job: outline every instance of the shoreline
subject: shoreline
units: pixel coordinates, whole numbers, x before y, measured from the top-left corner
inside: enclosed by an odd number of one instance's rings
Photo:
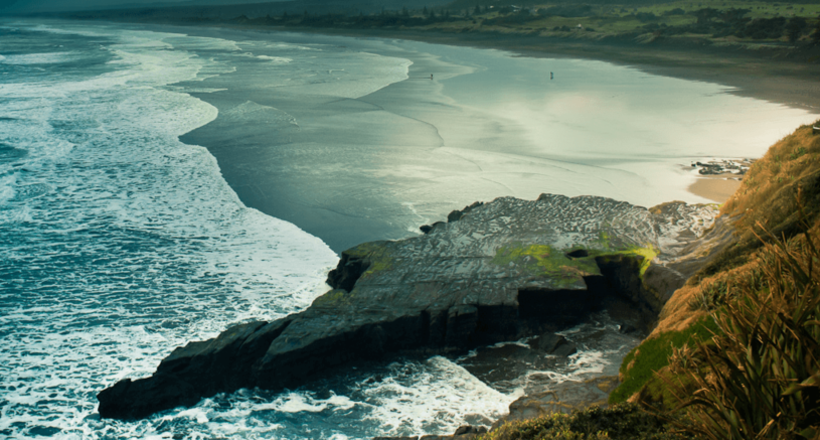
[[[174,23],[183,27],[220,28],[273,34],[279,32],[362,38],[395,39],[445,45],[507,51],[521,57],[595,60],[633,68],[646,73],[692,81],[708,82],[735,88],[725,93],[771,102],[792,108],[816,112],[820,109],[820,82],[812,79],[820,78],[820,63],[802,63],[770,58],[739,47],[716,48],[712,47],[682,47],[661,43],[656,46],[631,42],[616,43],[578,40],[567,40],[487,33],[454,34],[432,31],[428,32],[388,29],[357,29],[237,25],[224,23],[206,24]],[[686,189],[688,193],[723,204],[740,185],[740,179],[728,179],[717,176],[699,176]]]
[[[803,110],[820,111],[820,59],[802,63],[785,59],[795,54],[780,54],[774,49],[752,49],[729,45],[723,47],[682,45],[671,42],[637,43],[632,40],[604,41],[526,36],[487,32],[471,33],[451,33],[395,29],[359,29],[238,25],[226,23],[197,23],[175,22],[170,24],[186,27],[220,28],[256,31],[266,33],[282,32],[363,38],[398,39],[437,44],[509,51],[523,57],[540,58],[570,58],[601,61],[637,69],[645,73],[687,80],[714,83],[735,88],[727,93],[761,100]]]
[[[522,131],[510,131],[512,125],[505,130],[488,134],[492,136],[508,136],[505,146],[472,148],[465,144],[459,134],[448,128],[449,136],[460,139],[455,144],[440,144],[448,134],[439,132],[438,123],[441,119],[430,119],[429,109],[420,112],[421,107],[408,110],[405,105],[399,105],[408,96],[425,96],[429,93],[435,95],[442,105],[450,107],[449,96],[438,96],[441,91],[440,81],[464,74],[453,71],[441,76],[444,72],[434,68],[429,72],[436,71],[436,81],[422,86],[406,80],[396,82],[349,102],[356,103],[350,110],[354,113],[367,109],[383,121],[415,121],[413,131],[424,125],[421,129],[435,128],[430,139],[414,139],[412,144],[420,146],[426,157],[454,166],[477,167],[480,173],[464,172],[457,168],[450,168],[439,178],[422,177],[422,181],[415,181],[412,188],[408,187],[404,173],[410,168],[400,169],[410,163],[406,160],[381,168],[371,166],[365,173],[383,173],[400,177],[393,182],[403,185],[402,189],[390,195],[391,199],[383,198],[378,200],[378,209],[371,209],[373,201],[360,196],[344,194],[353,203],[340,203],[341,198],[318,194],[306,187],[292,186],[293,190],[285,192],[278,190],[294,182],[276,179],[277,170],[282,171],[289,169],[284,163],[274,168],[264,169],[257,165],[249,167],[241,163],[253,164],[271,161],[258,158],[250,160],[248,155],[261,151],[262,144],[252,141],[238,149],[231,147],[231,128],[222,117],[179,138],[184,142],[205,146],[220,164],[223,175],[246,205],[260,210],[266,214],[294,223],[307,232],[321,238],[336,252],[341,252],[359,243],[388,239],[396,239],[410,236],[419,225],[432,223],[453,209],[467,205],[477,200],[487,201],[507,195],[529,200],[544,192],[571,196],[587,194],[594,194],[625,201],[648,208],[674,200],[684,200],[690,203],[723,203],[731,195],[733,186],[724,181],[679,175],[671,180],[656,168],[655,159],[645,161],[624,156],[620,159],[636,162],[630,166],[601,167],[593,162],[584,165],[583,161],[571,165],[597,169],[606,173],[622,173],[618,175],[597,175],[597,180],[584,182],[583,186],[574,182],[570,185],[566,185],[574,176],[550,173],[565,165],[561,156],[532,156],[536,160],[530,161],[528,152],[516,151],[509,157],[506,144],[519,145],[529,140],[521,135]],[[477,51],[490,50],[491,57],[502,57],[527,63],[554,64],[553,60],[560,64],[579,60],[585,62],[589,60],[600,61],[600,57],[579,56],[568,50],[563,54],[553,53],[554,45],[542,47],[535,50],[523,43],[532,42],[527,37],[515,36],[499,40],[488,40],[486,35],[469,35],[474,38],[462,38],[458,35],[447,35],[440,33],[427,34],[386,31],[379,29],[368,32],[353,32],[341,29],[322,29],[296,28],[266,27],[228,24],[154,23],[157,27],[176,32],[236,40],[238,36],[255,41],[278,40],[277,33],[287,41],[297,39],[301,34],[309,39],[333,41],[333,35],[360,41],[356,46],[366,47],[380,54],[405,58],[412,61],[408,75],[413,76],[413,70],[426,74],[431,67],[421,67],[442,55],[430,56],[424,43],[442,47],[462,47]],[[279,106],[279,97],[254,95],[244,95],[231,92],[225,95],[207,93],[194,96],[220,108],[220,115],[237,103],[239,95],[253,103],[277,109],[300,124],[313,118],[313,110],[303,108],[294,113],[291,108]],[[688,162],[692,159],[714,155],[734,157],[747,154],[736,147],[724,148],[725,153],[714,153],[707,150],[720,150],[721,140],[712,141],[708,125],[702,131],[694,130],[691,144],[687,141],[683,150],[679,144],[675,155],[658,160]],[[499,159],[505,161],[514,156],[517,160],[526,159],[525,169],[518,169],[516,173],[544,174],[551,176],[541,180],[505,182],[495,178],[498,172],[510,174],[514,169],[502,166],[495,169],[493,163]],[[674,89],[676,80],[684,76],[691,81],[692,75],[664,75],[650,70],[657,67],[613,62],[605,58],[604,62],[614,66],[615,71],[620,68],[667,78]],[[723,85],[704,81],[692,90],[708,89],[703,96],[711,96],[737,94],[745,90],[728,90]],[[462,194],[449,185],[440,186],[444,179],[460,179],[474,179],[468,194]],[[473,131],[474,118],[452,119],[453,115],[448,116],[441,114],[446,118],[451,118],[450,124],[463,130]],[[243,139],[259,138],[263,142],[269,142],[261,129],[253,132],[235,133]],[[625,187],[642,188],[648,191],[647,195],[636,198],[620,189]],[[715,116],[715,108],[699,111],[696,120]],[[296,139],[290,148],[301,149],[309,144],[294,135],[287,136]],[[605,137],[595,137],[594,132],[590,137],[574,139],[586,142],[607,142]],[[334,142],[341,142],[340,147],[349,149],[359,142],[335,138]],[[594,184],[610,185],[613,177],[622,183],[617,186],[604,191]],[[784,111],[807,111],[808,106],[803,104],[784,107]],[[367,212],[380,210],[393,209],[387,217],[371,215]],[[668,127],[674,130],[687,130],[682,125],[673,123]],[[484,78],[484,88],[494,83]],[[651,83],[640,83],[641,87],[652,88]],[[532,117],[523,121],[534,127]],[[308,184],[316,187],[321,186],[319,180]],[[729,144],[748,145],[729,139]],[[572,142],[574,138],[568,138],[569,145],[582,145]],[[458,105],[463,111],[465,102],[458,101]],[[730,122],[726,129],[737,126],[735,122]],[[481,44],[476,44],[476,37],[483,37]],[[499,116],[488,111],[487,116],[494,118]],[[740,126],[749,126],[750,118]],[[350,182],[361,187],[362,181]],[[659,89],[660,93],[665,96],[669,92]],[[419,65],[419,54],[425,61]],[[580,83],[580,90],[586,90],[586,86]],[[636,117],[651,116],[645,112]],[[488,179],[481,174],[490,171]],[[494,77],[492,81],[500,81],[501,77]],[[261,188],[276,188],[275,192]],[[761,116],[751,113],[753,119]],[[438,112],[440,107],[436,106],[433,112]],[[376,144],[369,145],[364,148],[376,147]],[[641,192],[628,191],[634,195]],[[484,112],[480,106],[474,108]],[[684,54],[693,55],[688,50]],[[216,86],[218,90],[226,86]],[[587,117],[595,117],[593,112]],[[400,224],[394,220],[400,218]],[[663,123],[673,119],[667,118]],[[752,151],[751,156],[758,155]],[[407,132],[408,126],[402,131]],[[457,63],[447,68],[453,68]],[[351,166],[358,163],[354,161]]]

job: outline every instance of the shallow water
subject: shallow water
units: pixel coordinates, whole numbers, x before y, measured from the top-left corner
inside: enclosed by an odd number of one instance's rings
[[[582,115],[592,115],[613,131],[622,121],[599,106],[573,108],[571,96],[601,95],[631,82],[654,85],[655,95],[623,98],[640,118],[655,117],[649,127],[623,133],[624,139],[655,139],[668,128],[659,123],[663,90],[676,83],[684,96],[736,104],[716,104],[703,125],[742,130],[750,138],[721,148],[703,147],[697,154],[732,155],[763,150],[775,133],[790,131],[807,114],[756,101],[733,101],[721,86],[673,82],[595,62],[520,59],[501,52],[449,48],[418,43],[205,30],[189,36],[172,29],[70,22],[10,23],[0,25],[0,354],[0,436],[11,438],[366,438],[374,436],[450,432],[462,423],[490,423],[527,387],[611,373],[637,339],[618,334],[616,325],[605,315],[564,333],[582,349],[570,359],[522,360],[515,373],[496,380],[469,373],[476,353],[455,358],[393,359],[383,363],[349,366],[333,376],[283,393],[249,390],[205,399],[193,408],[171,410],[134,423],[98,419],[95,394],[120,379],[147,376],[175,346],[213,336],[231,324],[253,319],[274,319],[302,309],[327,289],[323,278],[337,260],[335,251],[367,239],[400,237],[466,203],[508,194],[531,198],[541,192],[643,194],[641,184],[650,189],[646,201],[681,193],[690,176],[675,167],[690,157],[677,142],[681,129],[664,139],[674,147],[634,157],[619,140],[603,151],[570,129]],[[694,105],[664,117],[687,128],[698,121]],[[583,75],[603,71],[616,85],[582,86]],[[557,72],[555,95],[534,76],[547,66]],[[655,172],[674,177],[650,186]],[[757,120],[768,111],[771,124]]]

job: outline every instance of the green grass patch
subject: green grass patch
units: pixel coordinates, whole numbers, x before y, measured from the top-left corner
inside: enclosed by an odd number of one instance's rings
[[[651,264],[652,260],[659,255],[659,251],[650,244],[645,247],[635,246],[625,246],[620,243],[616,243],[613,238],[612,234],[605,230],[599,231],[599,236],[594,242],[596,247],[601,250],[590,251],[591,256],[611,254],[620,254],[644,257],[641,264],[640,275],[642,277],[647,269]]]
[[[669,364],[669,358],[672,353],[673,347],[680,348],[684,345],[694,346],[694,339],[704,341],[710,340],[713,332],[717,332],[718,328],[711,317],[704,317],[685,330],[663,333],[659,337],[646,340],[628,354],[624,359],[620,368],[624,381],[609,395],[609,402],[613,404],[623,402],[650,382],[656,372]],[[655,390],[659,396],[662,392],[662,383],[651,383],[649,387],[659,387]],[[627,366],[634,361],[632,367],[627,370]]]

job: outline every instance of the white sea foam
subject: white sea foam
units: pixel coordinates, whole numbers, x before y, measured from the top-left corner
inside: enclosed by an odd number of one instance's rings
[[[82,56],[76,52],[53,52],[51,53],[37,53],[31,54],[9,55],[10,56],[0,58],[0,63],[19,65],[53,64],[74,61],[82,58]]]
[[[320,412],[329,408],[335,411],[350,409],[355,405],[348,397],[332,394],[328,399],[319,399],[309,393],[300,393],[290,392],[282,395],[272,402],[267,404],[257,405],[253,410],[260,411],[267,411],[271,410],[286,413],[311,412]]]
[[[274,64],[288,64],[292,62],[293,61],[291,58],[281,57],[262,55],[260,55],[256,58],[263,60],[270,61]]]
[[[502,394],[479,380],[462,367],[443,357],[436,356],[423,363],[397,364],[391,365],[389,374],[379,382],[364,381],[361,385],[363,394],[368,397],[373,411],[366,417],[378,421],[389,435],[415,435],[434,432],[451,433],[459,426],[467,423],[488,425],[507,412],[508,405],[517,398],[519,394]]]
[[[26,83],[6,82],[0,86],[0,96],[7,100],[0,112],[0,142],[25,153],[24,157],[0,164],[0,220],[6,238],[0,242],[4,258],[0,266],[0,333],[4,349],[0,357],[0,376],[5,377],[0,400],[0,432],[12,438],[59,434],[66,438],[132,437],[167,438],[174,433],[163,425],[164,417],[134,423],[102,422],[94,417],[96,392],[120,379],[148,375],[174,346],[215,335],[231,323],[254,318],[273,319],[303,308],[326,289],[322,277],[337,258],[322,242],[290,224],[244,207],[224,181],[214,158],[203,148],[181,144],[176,137],[216,118],[216,108],[184,94],[161,89],[165,85],[196,78],[202,70],[212,74],[231,71],[163,41],[168,35],[146,32],[121,32],[88,26],[92,30],[63,32],[104,37],[115,60],[109,64],[114,71],[70,81],[48,79]],[[186,419],[205,430],[184,425],[187,438],[209,438],[212,415],[198,408],[172,413],[174,427]],[[210,47],[231,47],[217,42]],[[199,47],[210,42],[200,38]]]

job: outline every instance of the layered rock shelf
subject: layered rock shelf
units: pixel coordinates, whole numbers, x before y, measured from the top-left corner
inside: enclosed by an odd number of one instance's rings
[[[161,362],[153,376],[137,380],[125,379],[99,393],[99,413],[103,418],[137,419],[172,407],[193,405],[204,397],[248,387],[275,389],[294,387],[346,363],[408,352],[438,354],[536,335],[574,325],[593,312],[617,303],[627,303],[633,312],[623,324],[648,327],[668,298],[687,278],[676,269],[675,261],[713,222],[717,210],[712,206],[669,203],[650,210],[606,198],[586,196],[572,198],[546,194],[531,202],[508,197],[452,212],[447,221],[422,228],[425,234],[402,240],[365,243],[343,252],[338,267],[327,276],[332,290],[316,299],[308,309],[273,322],[248,322],[231,327],[214,339],[190,343],[176,349]]]

